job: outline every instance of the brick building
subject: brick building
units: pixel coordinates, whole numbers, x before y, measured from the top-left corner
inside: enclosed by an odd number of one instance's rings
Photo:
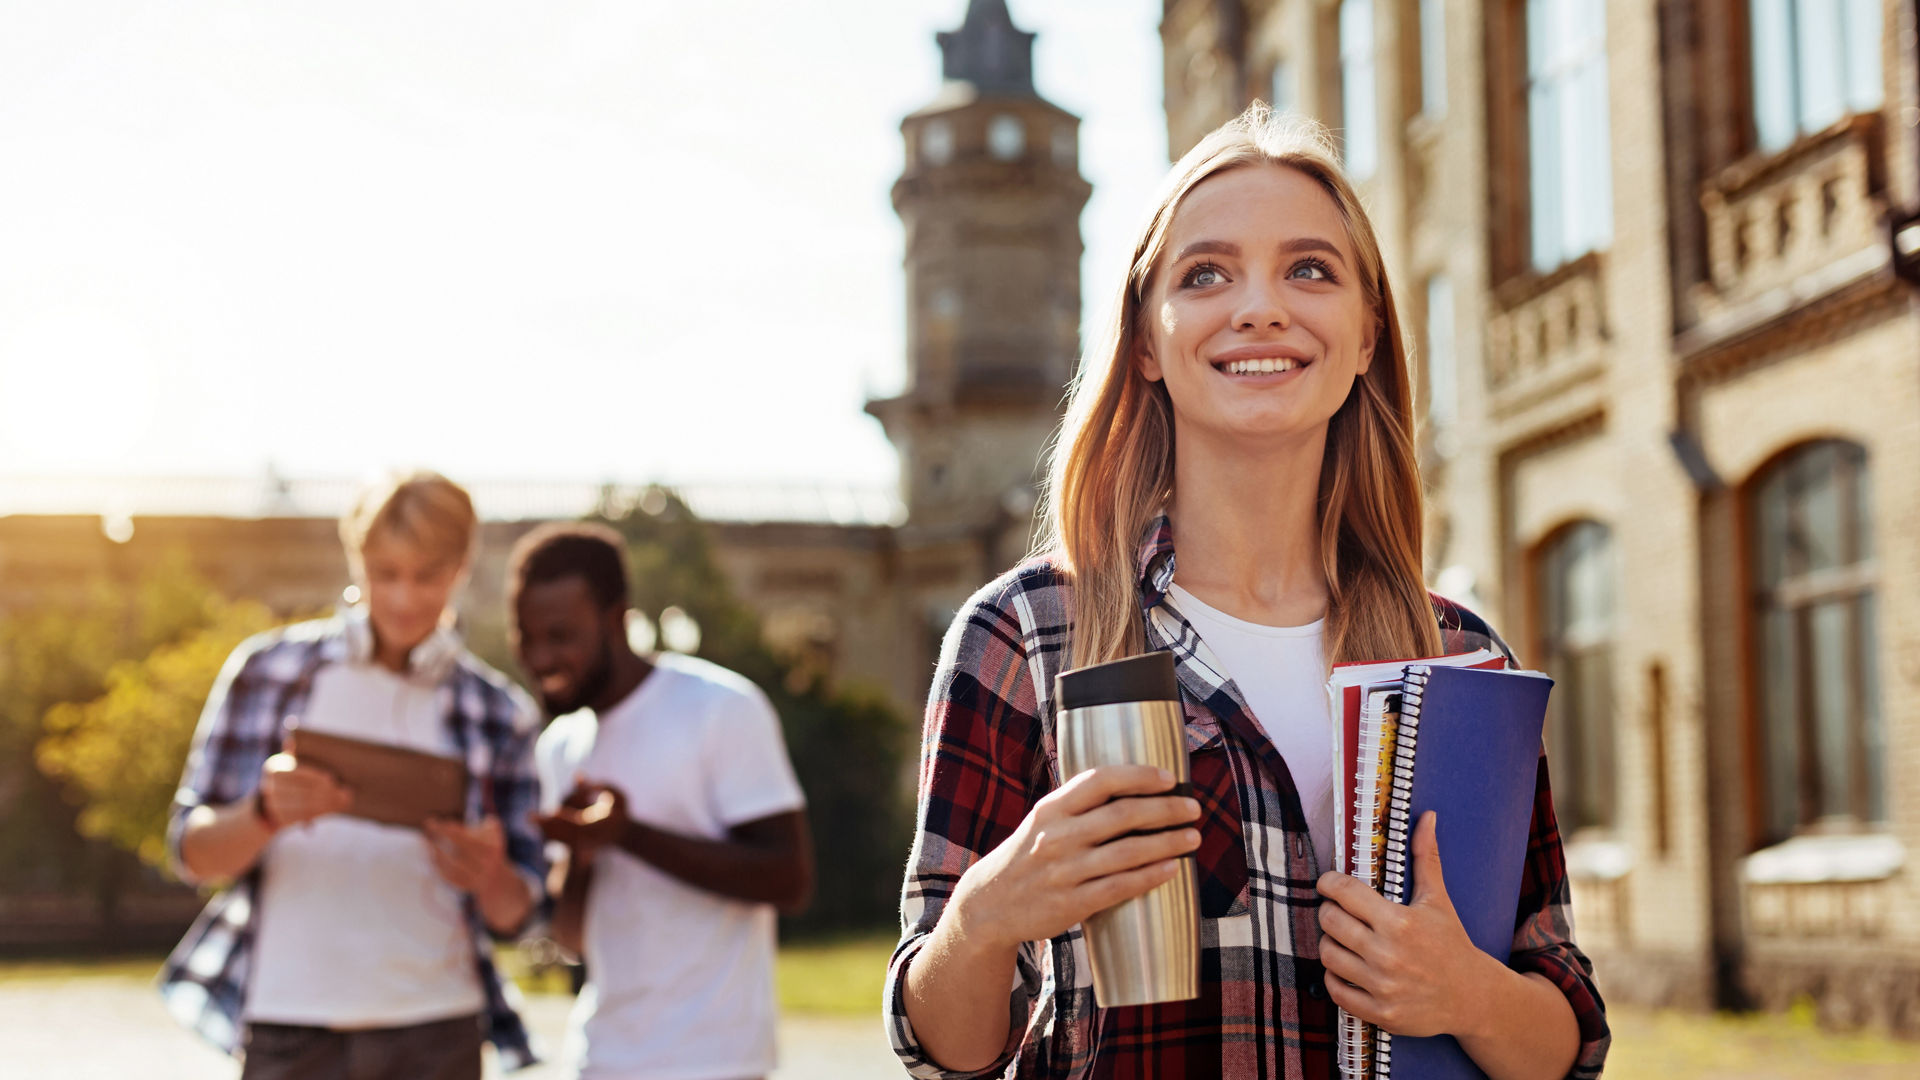
[[[1175,156],[1255,97],[1318,117],[1333,127],[1378,224],[1414,348],[1426,415],[1421,448],[1431,492],[1428,562],[1437,586],[1477,603],[1531,663],[1559,679],[1548,735],[1580,929],[1610,996],[1661,1003],[1780,1005],[1810,993],[1827,1019],[1920,1032],[1920,471],[1920,65],[1912,0],[1166,0],[1163,27],[1169,143]]]

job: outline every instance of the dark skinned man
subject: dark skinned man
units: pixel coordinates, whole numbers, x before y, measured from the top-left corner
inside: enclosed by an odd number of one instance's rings
[[[628,592],[621,538],[602,526],[564,525],[538,529],[516,546],[509,573],[514,648],[553,720],[536,749],[543,789],[541,831],[567,851],[554,867],[553,937],[587,961],[588,980],[570,1026],[568,1058],[583,1080],[669,1075],[690,1080],[762,1077],[774,1067],[773,961],[776,911],[802,908],[812,889],[812,856],[802,795],[788,761],[777,716],[757,686],[717,665],[673,652],[642,657],[627,644]]]

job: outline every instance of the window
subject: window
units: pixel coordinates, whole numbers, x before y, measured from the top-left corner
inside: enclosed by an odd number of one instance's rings
[[[988,128],[988,145],[991,155],[998,160],[1008,161],[1020,158],[1025,153],[1025,127],[1018,118],[1010,115],[1003,114],[993,117]]]
[[[1372,5],[1374,0],[1342,0],[1339,12],[1339,40],[1345,167],[1352,181],[1363,181],[1373,176],[1378,164],[1378,110],[1375,67],[1375,45]]]
[[[1450,280],[1444,275],[1437,274],[1429,278],[1427,284],[1426,343],[1424,368],[1427,380],[1427,417],[1430,424],[1438,428],[1452,423],[1457,415],[1457,381],[1454,348],[1454,303]]]
[[[953,134],[950,124],[944,120],[932,120],[927,123],[922,132],[921,149],[928,163],[935,166],[943,165],[950,161],[953,153]]]
[[[1802,134],[1822,130],[1848,113],[1876,111],[1882,104],[1881,57],[1882,12],[1880,0],[1751,0],[1749,7],[1752,57],[1754,129],[1759,147],[1770,152],[1784,148]]]
[[[1539,563],[1541,577],[1536,595],[1541,599],[1545,670],[1557,684],[1549,699],[1547,726],[1548,749],[1553,763],[1556,806],[1565,831],[1611,827],[1615,821],[1615,782],[1612,689],[1614,566],[1609,529],[1589,520],[1567,527],[1547,542]]]
[[[1290,61],[1283,58],[1276,61],[1271,75],[1269,102],[1275,113],[1288,113],[1297,109],[1297,87],[1294,66]]]
[[[1421,113],[1436,119],[1446,112],[1446,83],[1444,17],[1444,0],[1419,0],[1419,51],[1421,84]]]
[[[1773,465],[1756,480],[1748,510],[1756,592],[1754,632],[1765,839],[1774,843],[1807,828],[1885,821],[1888,808],[1880,763],[1885,752],[1878,702],[1871,508],[1865,450],[1854,444],[1830,441],[1805,446]]]
[[[1534,270],[1545,273],[1588,252],[1603,249],[1610,240],[1612,227],[1604,0],[1526,0],[1526,50],[1531,260]]]

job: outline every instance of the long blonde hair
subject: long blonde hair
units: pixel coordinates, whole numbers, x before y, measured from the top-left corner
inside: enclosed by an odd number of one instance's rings
[[[1277,115],[1260,101],[1206,137],[1175,166],[1135,246],[1127,279],[1101,334],[1092,341],[1070,388],[1066,417],[1050,454],[1038,552],[1051,558],[1072,581],[1073,663],[1082,666],[1142,652],[1145,633],[1137,596],[1138,551],[1147,526],[1172,495],[1174,472],[1173,412],[1164,384],[1147,380],[1134,363],[1146,305],[1172,216],[1186,195],[1206,179],[1235,168],[1270,164],[1292,168],[1316,180],[1335,202],[1357,255],[1367,308],[1378,321],[1373,361],[1329,423],[1319,487],[1319,553],[1329,590],[1326,639],[1329,662],[1425,656],[1440,652],[1440,636],[1422,574],[1422,500],[1414,437],[1414,415],[1405,344],[1372,223],[1343,172],[1325,129],[1310,120]]]

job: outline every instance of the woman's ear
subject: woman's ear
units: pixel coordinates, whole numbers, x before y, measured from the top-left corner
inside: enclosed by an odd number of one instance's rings
[[[1135,335],[1133,347],[1133,360],[1136,370],[1150,382],[1163,381],[1164,373],[1153,352],[1150,343],[1145,335]]]
[[[1369,322],[1368,330],[1361,344],[1356,375],[1364,375],[1369,369],[1381,331],[1381,322],[1377,318]]]

